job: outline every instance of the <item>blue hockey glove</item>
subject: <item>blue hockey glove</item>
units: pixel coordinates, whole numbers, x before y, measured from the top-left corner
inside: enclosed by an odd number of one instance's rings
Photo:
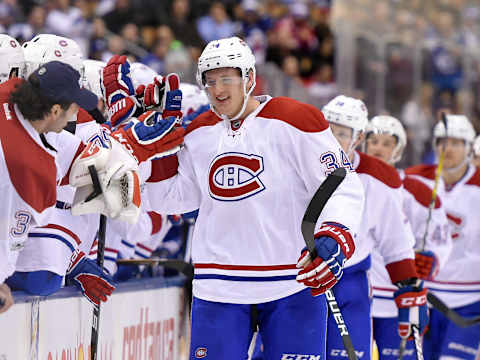
[[[423,281],[412,279],[412,284],[396,284],[400,287],[394,294],[395,302],[398,309],[398,333],[401,338],[411,340],[413,339],[412,334],[413,334],[412,327],[416,326],[421,334],[425,333],[428,322],[427,290],[423,288]]]
[[[305,247],[297,263],[297,268],[301,268],[296,280],[308,287],[312,288],[311,292],[314,297],[322,294],[333,287],[341,278],[343,274],[343,268],[345,261],[353,255],[355,248],[355,244],[348,228],[338,223],[327,222],[322,225],[315,237],[315,246],[317,255],[312,261],[310,253]]]
[[[85,297],[95,306],[99,306],[100,301],[107,302],[107,296],[111,295],[115,288],[113,279],[107,274],[92,260],[87,258],[84,253],[80,251],[76,251],[72,256],[71,262],[66,274],[66,283],[71,284],[72,283],[80,289]]]

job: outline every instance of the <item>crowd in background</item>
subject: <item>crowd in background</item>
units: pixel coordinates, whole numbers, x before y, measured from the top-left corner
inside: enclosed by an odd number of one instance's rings
[[[371,116],[388,113],[399,118],[408,129],[409,143],[403,165],[419,163],[430,149],[431,130],[441,110],[467,114],[479,131],[480,127],[480,76],[480,3],[469,0],[221,0],[2,0],[0,4],[0,29],[21,41],[29,40],[38,33],[52,33],[72,38],[80,44],[89,58],[106,61],[114,54],[126,54],[134,61],[141,61],[160,73],[177,72],[183,81],[195,83],[196,61],[204,45],[211,40],[236,35],[245,39],[256,55],[258,72],[256,94],[267,93],[273,96],[289,96],[321,107],[337,94],[342,93],[364,99]]]

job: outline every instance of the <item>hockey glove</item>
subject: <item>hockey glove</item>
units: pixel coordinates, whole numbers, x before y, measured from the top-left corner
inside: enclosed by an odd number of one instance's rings
[[[125,56],[114,55],[109,61],[103,70],[101,82],[102,90],[106,103],[108,115],[108,119],[112,127],[114,128],[134,116],[137,111],[142,109],[140,102],[136,98],[136,93],[132,81],[130,73],[130,64]]]
[[[179,151],[182,143],[185,131],[182,127],[176,126],[179,122],[179,118],[171,117],[163,119],[160,113],[152,111],[147,111],[138,118],[133,120],[124,127],[119,129],[111,134],[124,146],[125,146],[132,155],[136,158],[139,163],[155,158],[159,158],[171,155]]]
[[[343,268],[345,261],[353,255],[355,248],[353,238],[348,228],[338,223],[327,222],[322,225],[315,237],[315,247],[317,255],[312,261],[310,253],[305,247],[297,263],[297,268],[301,269],[295,280],[311,288],[311,292],[313,296],[321,295],[331,288],[339,281],[343,274]]]
[[[158,107],[157,111],[161,111],[164,118],[171,116],[181,118],[182,116],[181,108],[182,98],[182,93],[179,87],[180,83],[178,75],[174,73],[171,73],[164,77],[158,76],[154,78],[154,82],[148,85],[147,86],[144,91],[143,101],[146,109],[152,109]]]
[[[92,260],[87,258],[82,251],[75,251],[72,256],[71,262],[66,274],[66,283],[69,284],[73,283],[76,286],[81,290],[83,295],[95,306],[99,306],[100,301],[107,302],[107,296],[111,295],[115,288],[115,286],[112,278],[107,274]]]
[[[423,288],[423,281],[417,279],[413,279],[407,283],[403,282],[396,285],[400,288],[394,293],[394,297],[398,310],[398,333],[401,338],[411,340],[413,339],[413,333],[412,328],[413,326],[417,327],[421,335],[425,332],[428,323],[427,290]]]
[[[437,256],[431,251],[423,250],[425,251],[416,251],[415,256],[415,265],[417,273],[421,279],[427,280],[431,280],[437,275],[438,271],[438,264],[439,264]]]

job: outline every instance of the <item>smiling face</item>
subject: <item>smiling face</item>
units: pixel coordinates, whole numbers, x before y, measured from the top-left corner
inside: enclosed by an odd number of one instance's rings
[[[244,97],[243,82],[238,69],[230,68],[220,68],[207,71],[205,74],[205,87],[210,99],[211,104],[214,106],[216,111],[220,114],[228,116],[230,118],[236,115],[242,108]]]

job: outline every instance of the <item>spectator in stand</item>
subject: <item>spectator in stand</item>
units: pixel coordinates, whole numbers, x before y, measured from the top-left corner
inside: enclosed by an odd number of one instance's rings
[[[166,41],[162,40],[157,40],[154,46],[153,51],[143,58],[142,57],[141,62],[150,67],[154,70],[159,74],[165,74],[165,58],[169,51],[169,45]]]
[[[173,32],[175,38],[181,42],[185,47],[199,56],[204,45],[203,41],[200,36],[195,26],[191,26],[195,19],[191,16],[190,5],[190,0],[173,0],[169,18],[167,24]]]
[[[87,53],[88,49],[88,39],[91,32],[91,28],[84,17],[82,11],[77,7],[71,6],[69,0],[54,0],[53,3],[54,7],[48,14],[46,18],[46,27],[48,32],[73,39],[78,43],[81,48],[83,53]]]
[[[116,0],[114,9],[106,14],[105,14],[103,18],[106,26],[109,30],[115,33],[119,33],[124,24],[134,21],[135,16],[134,15],[135,13],[132,5],[130,0]]]
[[[9,35],[15,38],[23,45],[23,42],[31,40],[35,35],[47,32],[45,25],[46,17],[46,8],[39,6],[34,6],[28,15],[28,19],[26,23],[16,23],[11,25],[8,30]]]
[[[108,47],[108,42],[106,39],[106,27],[104,22],[102,18],[94,18],[92,25],[92,35],[90,39],[89,50],[89,54],[90,54],[89,58],[97,60],[101,60],[103,57],[103,53],[107,51]]]
[[[221,2],[213,2],[210,8],[209,14],[198,19],[197,24],[197,30],[204,42],[209,42],[213,40],[230,37],[235,34],[235,25],[230,19],[227,14],[225,7]]]

